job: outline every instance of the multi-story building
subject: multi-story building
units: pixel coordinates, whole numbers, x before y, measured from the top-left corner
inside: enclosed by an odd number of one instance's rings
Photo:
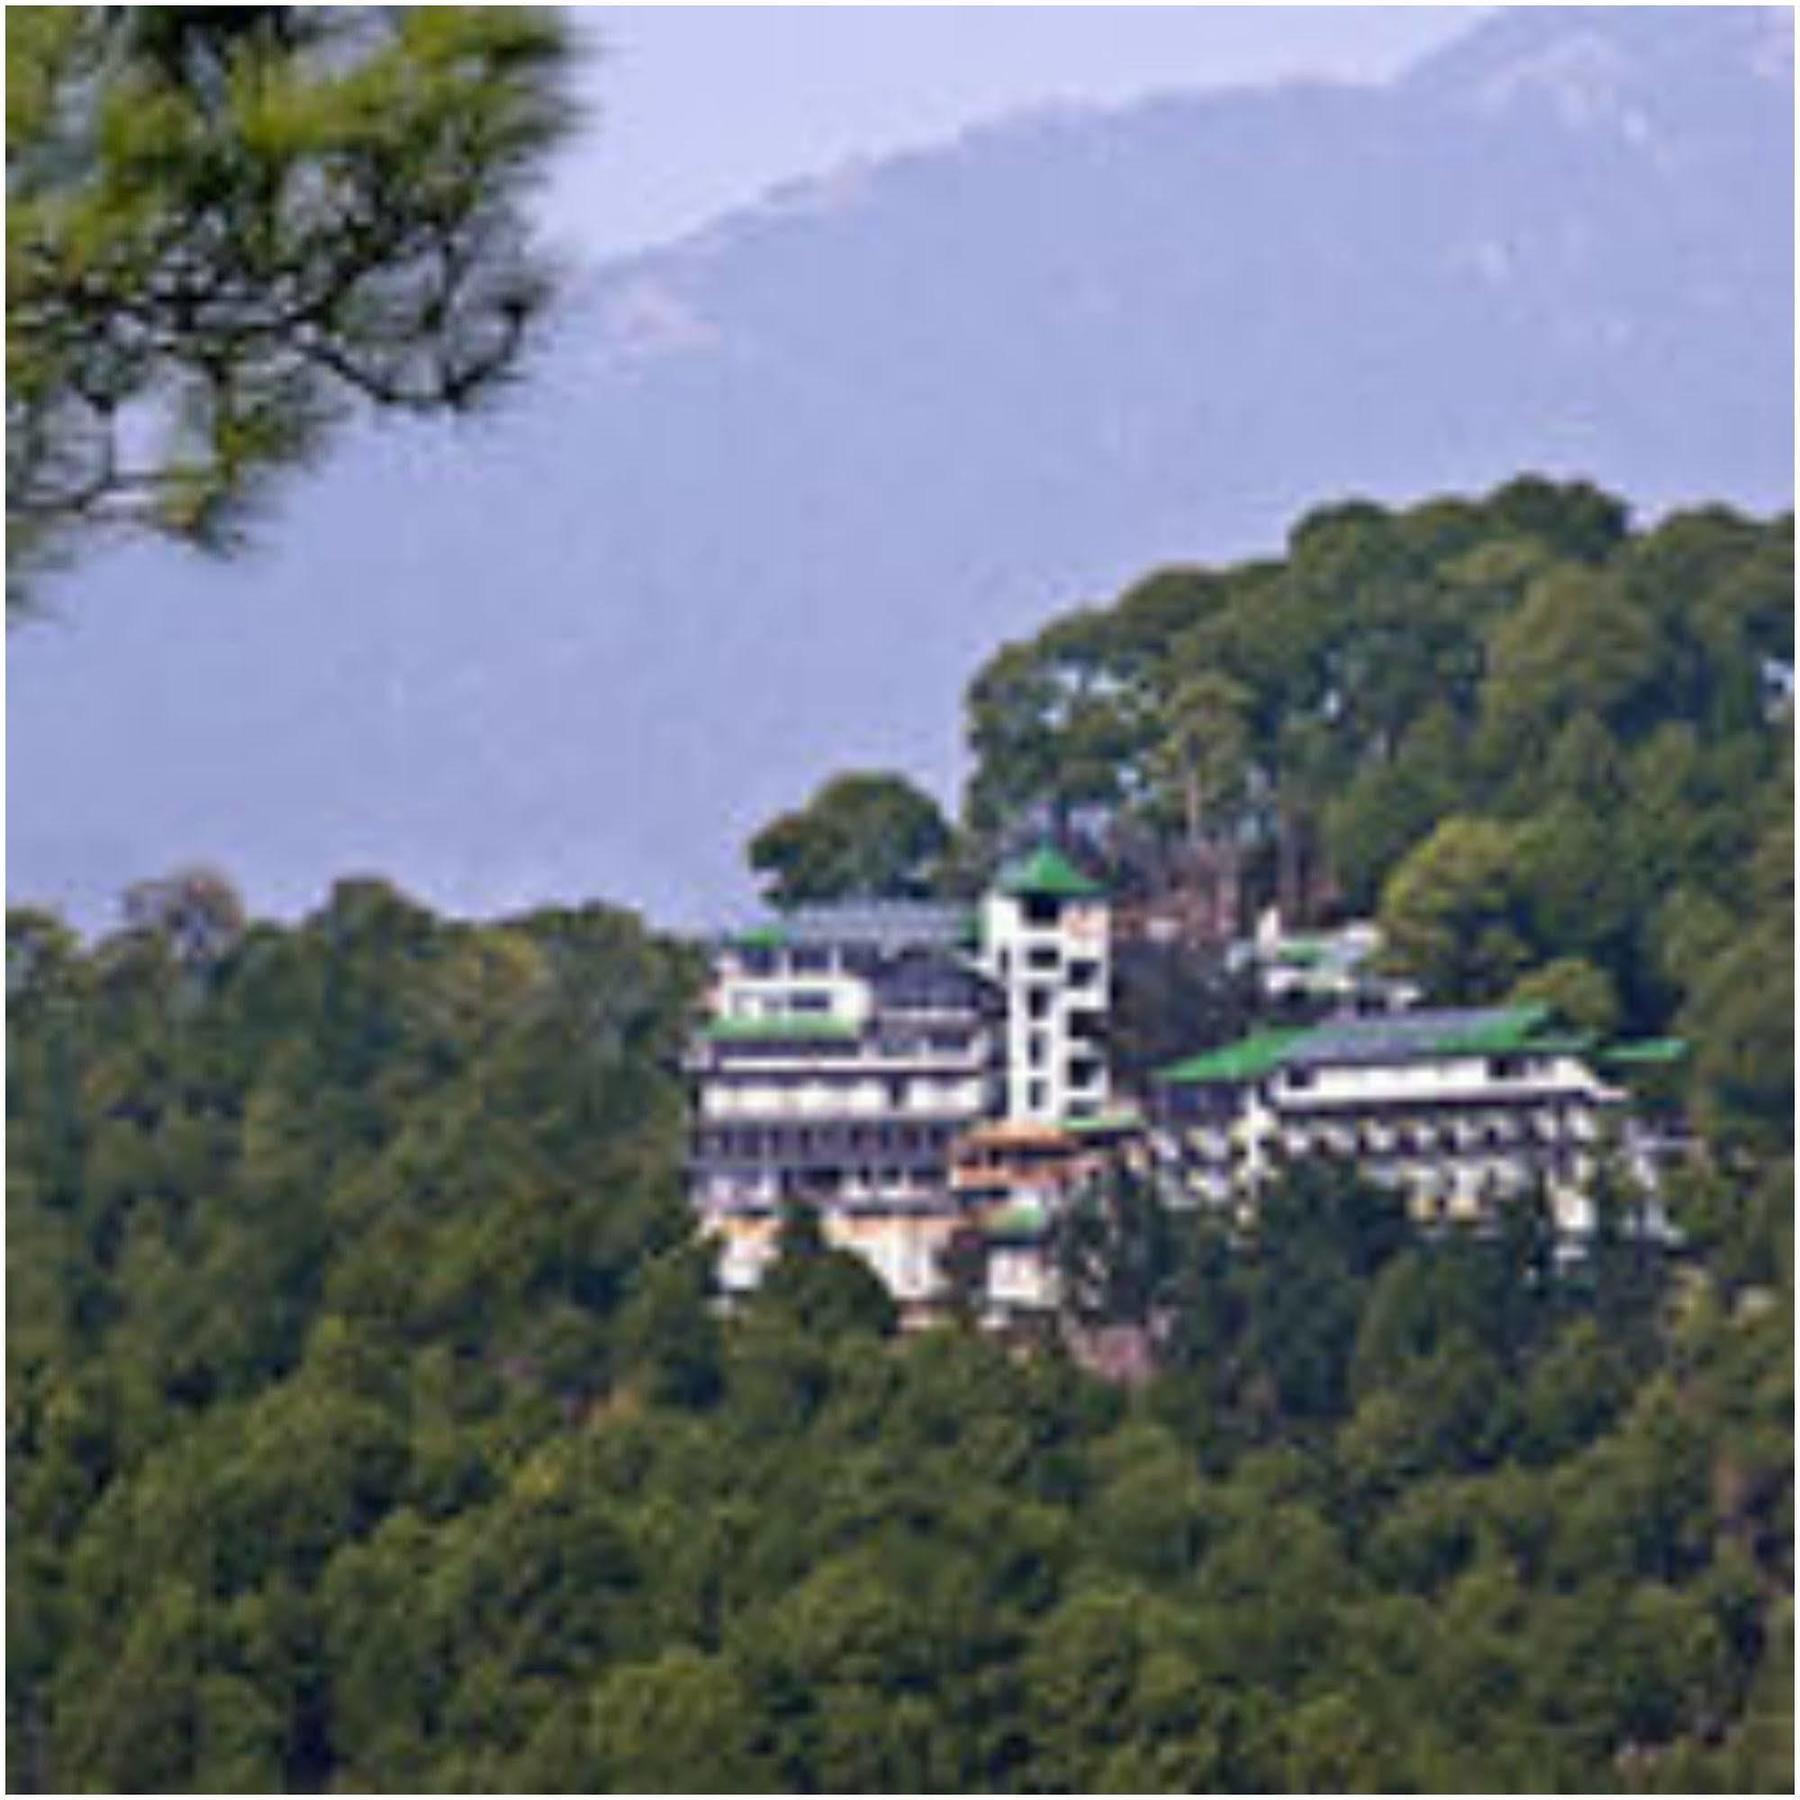
[[[1462,1010],[1423,1010],[1376,1017],[1337,1017],[1309,1029],[1269,1030],[1166,1069],[1157,1078],[1153,1109],[1158,1145],[1192,1196],[1220,1203],[1246,1197],[1284,1162],[1316,1154],[1348,1158],[1371,1178],[1403,1187],[1419,1217],[1479,1217],[1492,1202],[1542,1180],[1564,1231],[1579,1236],[1590,1223],[1589,1193],[1603,1149],[1627,1096],[1592,1072],[1586,1040],[1554,1030],[1545,1007],[1523,1006]]]
[[[1351,921],[1328,930],[1300,933],[1286,931],[1278,913],[1271,907],[1259,917],[1254,935],[1230,946],[1228,966],[1253,971],[1264,1006],[1277,1017],[1315,1017],[1323,1011],[1376,1012],[1404,1010],[1419,1005],[1424,995],[1415,983],[1382,971],[1377,963],[1382,944],[1379,928],[1370,920]]]
[[[937,1286],[936,1258],[955,1220],[946,1203],[949,1146],[965,1128],[993,1112],[998,1091],[998,999],[970,957],[971,918],[964,908],[896,904],[807,908],[718,945],[707,1019],[689,1053],[688,1068],[693,1087],[690,1180],[693,1201],[722,1242],[721,1278],[729,1291],[749,1288],[760,1278],[784,1204],[800,1200],[816,1206],[832,1240],[863,1253],[901,1301],[924,1299]]]
[[[692,1091],[689,1175],[692,1200],[721,1245],[720,1277],[729,1292],[754,1286],[771,1254],[783,1207],[796,1200],[816,1206],[828,1239],[865,1256],[903,1306],[928,1304],[942,1289],[940,1259],[954,1231],[979,1220],[984,1203],[958,1193],[949,1176],[954,1144],[971,1128],[995,1119],[1102,1127],[1109,1084],[1101,1043],[1109,981],[1106,904],[1102,893],[1057,853],[1045,850],[1006,870],[978,908],[916,903],[865,903],[802,908],[717,944],[707,1015],[687,1058]]]
[[[981,903],[981,960],[1004,997],[1004,1117],[1050,1123],[1093,1117],[1104,1110],[1108,1097],[1108,1075],[1102,1043],[1110,983],[1109,911],[1103,891],[1054,850],[1046,848],[1004,870]]]
[[[983,1246],[986,1314],[993,1321],[1050,1310],[1056,1298],[1050,1236],[1055,1218],[1077,1190],[1101,1168],[1106,1150],[1086,1135],[1057,1126],[1016,1119],[978,1126],[966,1133],[953,1148],[949,1185],[961,1212],[978,1226]]]

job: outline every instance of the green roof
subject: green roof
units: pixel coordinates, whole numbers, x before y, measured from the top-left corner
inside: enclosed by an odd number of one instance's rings
[[[777,922],[750,927],[736,935],[735,942],[743,948],[779,948],[788,940],[785,928]]]
[[[1158,1072],[1161,1081],[1183,1085],[1242,1082],[1255,1079],[1273,1070],[1292,1045],[1309,1034],[1300,1027],[1267,1030],[1167,1067]]]
[[[1688,1048],[1686,1040],[1678,1037],[1666,1037],[1625,1042],[1612,1046],[1602,1053],[1603,1060],[1609,1063],[1630,1066],[1657,1066],[1675,1063],[1685,1058]]]
[[[712,1041],[821,1040],[850,1040],[859,1036],[859,1027],[853,1022],[829,1014],[773,1017],[730,1016],[712,1020],[704,1027],[703,1036]]]
[[[1141,1117],[1135,1110],[1117,1109],[1109,1112],[1064,1118],[1059,1123],[1059,1129],[1073,1135],[1096,1134],[1137,1129],[1142,1123]]]
[[[1531,1002],[1514,1007],[1494,1008],[1467,1026],[1446,1031],[1434,1046],[1441,1053],[1492,1053],[1537,1046],[1552,1009],[1544,1003]]]
[[[1516,1052],[1580,1051],[1589,1048],[1590,1040],[1577,1034],[1552,1032],[1550,1008],[1534,1003],[1515,1007],[1408,1012],[1391,1015],[1328,1020],[1314,1027],[1266,1030],[1159,1071],[1161,1081],[1179,1085],[1240,1083],[1259,1079],[1283,1064],[1311,1065],[1364,1064],[1421,1058],[1481,1057]]]
[[[1048,845],[1041,847],[1030,856],[1003,869],[997,879],[1001,892],[1019,896],[1040,896],[1071,899],[1099,898],[1105,891],[1074,867],[1059,851]]]
[[[1547,1032],[1532,1036],[1523,1044],[1523,1048],[1533,1053],[1587,1054],[1594,1050],[1595,1040],[1592,1033],[1570,1030]]]
[[[1329,947],[1320,941],[1311,939],[1290,939],[1277,948],[1272,959],[1279,966],[1297,968],[1313,968],[1322,966],[1330,959]]]
[[[1049,1229],[1050,1217],[1042,1202],[1033,1198],[1022,1198],[1011,1202],[989,1214],[982,1224],[983,1235],[991,1239],[1032,1240],[1041,1236]]]

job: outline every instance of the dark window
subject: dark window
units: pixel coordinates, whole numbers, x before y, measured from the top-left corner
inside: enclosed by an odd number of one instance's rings
[[[1059,902],[1052,896],[1035,894],[1024,896],[1023,911],[1027,924],[1035,926],[1054,925],[1057,921],[1060,909]]]
[[[1103,1014],[1091,1009],[1083,1009],[1069,1014],[1068,1025],[1071,1036],[1075,1038],[1097,1038],[1103,1033]]]

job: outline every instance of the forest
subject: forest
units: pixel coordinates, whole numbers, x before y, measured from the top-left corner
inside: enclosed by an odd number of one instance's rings
[[[1792,1791],[1792,524],[1702,507],[1636,529],[1622,500],[1527,476],[1483,497],[1317,511],[1264,562],[1163,570],[998,652],[970,683],[967,803],[952,823],[891,778],[831,783],[750,849],[777,895],[961,889],[1029,836],[1059,834],[1131,900],[1181,894],[1310,919],[1374,912],[1396,961],[1445,1001],[1534,994],[1589,1028],[1686,1042],[1641,1094],[1696,1133],[1669,1193],[1682,1244],[1657,1254],[1629,1230],[1633,1196],[1608,1189],[1587,1255],[1561,1258],[1528,1204],[1492,1233],[1414,1234],[1394,1200],[1332,1165],[1297,1165],[1243,1234],[1127,1193],[1084,1247],[1090,1320],[1165,1320],[1158,1370],[1135,1385],[1097,1380],[1055,1340],[1001,1344],[959,1321],[901,1334],[880,1285],[796,1217],[766,1287],[725,1316],[682,1195],[682,1048],[705,972],[700,948],[599,903],[480,923],[441,917],[374,876],[346,879],[297,923],[250,919],[224,876],[191,870],[139,884],[98,940],[32,908],[8,912],[8,1776],[15,1791]],[[1134,1031],[1193,1050],[1227,1034],[1204,970],[1139,968]]]

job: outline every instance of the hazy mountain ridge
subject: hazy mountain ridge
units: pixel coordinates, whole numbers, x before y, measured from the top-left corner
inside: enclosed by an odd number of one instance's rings
[[[998,640],[1163,558],[1221,559],[1272,546],[1299,511],[1352,491],[1398,497],[1492,484],[1523,467],[1583,473],[1651,508],[1693,497],[1785,506],[1792,482],[1792,24],[1786,14],[1501,14],[1388,88],[1303,86],[1163,98],[1115,111],[1053,110],[787,190],[683,242],[600,272],[514,407],[466,439],[382,433],[285,509],[256,563],[209,573],[164,558],[121,558],[65,592],[68,625],[14,638],[12,891],[96,905],[126,879],[194,854],[223,860],[260,904],[305,905],[345,867],[378,866],[447,904],[480,907],[593,890],[695,919],[741,895],[736,848],[749,827],[836,767],[882,760],[951,780],[962,682]]]

